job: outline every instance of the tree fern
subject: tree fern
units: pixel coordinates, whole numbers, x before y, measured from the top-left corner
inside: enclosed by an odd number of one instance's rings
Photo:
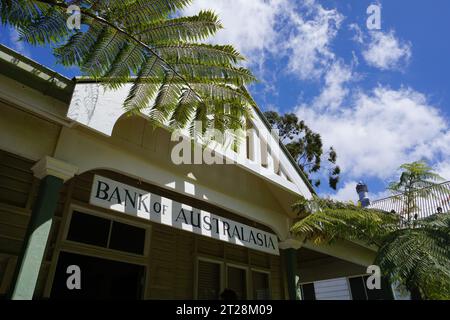
[[[431,299],[450,299],[450,213],[432,216],[418,221],[413,225],[402,225],[398,215],[371,209],[366,209],[356,206],[326,199],[317,198],[311,200],[301,199],[294,205],[294,209],[299,213],[299,219],[292,228],[292,232],[304,236],[306,240],[310,240],[318,244],[333,242],[337,239],[358,240],[377,247],[378,249],[374,264],[379,265],[383,274],[392,283],[398,282],[405,285],[412,292],[418,292],[421,297]]]
[[[70,31],[68,29],[66,25],[67,15],[56,8],[50,7],[33,21],[19,29],[20,38],[23,39],[31,44],[43,44],[53,42],[58,42],[64,40]]]
[[[127,0],[123,1],[101,0],[81,0],[77,1],[63,0],[0,0],[1,10],[1,22],[10,24],[18,29],[24,41],[34,44],[51,44],[57,61],[67,66],[74,65],[78,66],[84,75],[102,82],[108,88],[116,89],[129,82],[134,82],[124,105],[126,110],[132,112],[147,110],[147,116],[158,122],[170,123],[173,128],[184,127],[189,128],[194,120],[202,114],[205,104],[212,104],[224,130],[229,126],[233,128],[244,125],[243,121],[231,115],[225,116],[221,109],[225,103],[232,103],[239,114],[250,117],[247,106],[257,106],[244,86],[254,82],[255,78],[250,71],[237,65],[244,58],[231,46],[210,45],[196,42],[214,34],[222,27],[217,16],[212,11],[202,11],[197,15],[189,17],[175,17],[179,10],[190,4],[191,0]],[[80,30],[69,30],[65,22],[67,6],[74,3],[81,8],[82,25]],[[196,108],[202,108],[198,113]]]
[[[133,85],[125,102],[125,106],[126,110],[133,112],[140,111],[148,107],[148,104],[152,99],[158,90],[158,84],[152,83],[147,83],[147,78],[156,78],[160,79],[165,73],[164,67],[156,57],[149,57],[145,62],[143,67],[141,68],[137,78]],[[163,79],[163,84],[160,89],[167,85],[166,80],[167,76]]]
[[[135,26],[130,26],[126,29],[136,34],[135,35],[142,41],[155,44],[168,42],[177,43],[188,41],[197,41],[205,39],[219,31],[222,27],[216,15],[211,11],[202,11],[196,16],[175,18],[170,20],[153,22],[146,24],[139,24]]]
[[[203,44],[179,44],[175,45],[171,44],[159,45],[155,47],[155,50],[163,57],[167,60],[176,63],[180,61],[191,61],[198,64],[203,63],[210,63],[217,65],[230,66],[245,59],[231,46],[223,46]]]

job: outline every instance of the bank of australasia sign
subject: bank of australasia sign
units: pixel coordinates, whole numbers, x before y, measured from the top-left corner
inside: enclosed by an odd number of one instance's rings
[[[277,255],[279,254],[278,243],[276,235],[215,215],[205,211],[196,209],[186,205],[116,181],[96,175],[94,179],[90,199],[90,203],[94,205],[142,218],[159,223],[219,240],[264,252]]]

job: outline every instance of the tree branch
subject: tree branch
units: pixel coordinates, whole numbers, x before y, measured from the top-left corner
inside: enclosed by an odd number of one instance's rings
[[[92,18],[102,24],[114,29],[119,32],[123,34],[147,50],[166,66],[169,69],[186,84],[189,89],[190,90],[195,93],[196,97],[200,100],[202,100],[200,96],[191,87],[186,79],[169,63],[165,59],[161,57],[148,45],[141,41],[137,38],[128,32],[105,19],[84,9],[80,7],[80,13]],[[62,2],[50,0],[33,0],[33,1],[47,4],[51,6],[55,6],[67,10],[68,6],[65,2]]]

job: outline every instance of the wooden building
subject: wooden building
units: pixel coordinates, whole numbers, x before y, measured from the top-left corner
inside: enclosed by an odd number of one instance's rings
[[[314,191],[285,149],[273,141],[264,118],[258,110],[254,110],[254,119],[248,125],[253,135],[237,150],[223,148],[219,151],[224,159],[234,159],[233,164],[175,164],[171,157],[177,143],[166,128],[153,128],[144,114],[130,116],[123,113],[122,104],[127,87],[117,91],[106,91],[97,83],[66,78],[20,54],[2,46],[0,54],[0,296],[13,299],[82,298],[178,299],[218,299],[225,288],[233,289],[240,299],[295,299],[301,296],[301,283],[307,289],[307,283],[334,278],[365,275],[367,266],[373,262],[374,250],[361,244],[346,242],[320,247],[293,237],[289,231],[297,216],[290,208],[300,195],[310,198]],[[80,274],[81,288],[71,277]],[[271,147],[262,148],[263,141]],[[328,294],[328,298],[341,297]]]

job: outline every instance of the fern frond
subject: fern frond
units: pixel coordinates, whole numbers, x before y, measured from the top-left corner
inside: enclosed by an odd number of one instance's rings
[[[20,40],[24,40],[33,45],[59,42],[66,39],[72,32],[67,28],[66,23],[67,17],[63,11],[59,8],[54,7],[50,7],[47,11],[29,24],[21,27],[19,29]]]
[[[244,58],[231,46],[221,46],[190,42],[204,39],[216,33],[222,26],[216,14],[211,11],[202,11],[196,16],[172,18],[179,10],[189,4],[191,0],[100,0],[60,1],[53,3],[42,3],[37,0],[0,0],[0,20],[2,24],[8,23],[20,30],[21,38],[33,44],[51,44],[55,56],[58,62],[66,66],[75,65],[86,75],[102,81],[106,88],[116,89],[126,82],[134,82],[124,105],[125,110],[133,112],[141,111],[151,107],[150,116],[174,127],[190,126],[192,119],[200,119],[211,126],[213,122],[222,129],[243,127],[242,117],[250,116],[249,107],[257,105],[243,85],[256,81],[250,71],[237,65]],[[71,4],[77,4],[81,9],[82,28],[78,30],[68,30],[66,23],[67,14],[64,9]],[[225,104],[234,106],[231,113],[225,114],[218,110]],[[215,115],[212,121],[205,120],[204,115],[205,110]],[[211,107],[204,106],[211,103]]]
[[[206,64],[221,65],[229,66],[245,59],[243,56],[231,46],[227,45],[223,46],[204,44],[196,44],[188,43],[190,44],[179,43],[177,44],[159,45],[154,48],[165,60],[177,63],[180,61],[192,61],[197,64],[205,63]]]
[[[86,58],[92,51],[92,49],[97,42],[100,35],[103,29],[104,28],[96,24],[92,24],[87,32],[76,31],[68,40],[66,43],[57,47],[53,51],[55,56],[58,62],[65,66],[70,66],[72,65],[81,66],[83,62]]]
[[[1,8],[0,13],[0,20],[1,24],[5,25],[7,23],[14,27],[22,27],[26,26],[30,24],[42,14],[42,12],[45,12],[52,7],[47,4],[26,0],[0,0],[0,4]]]
[[[111,65],[119,54],[126,43],[124,35],[117,31],[107,27],[105,27],[92,48],[91,51],[81,65],[82,72],[89,74],[95,77],[101,77],[109,70]]]
[[[145,109],[149,107],[149,103],[154,97],[160,85],[146,81],[146,77],[153,78],[162,78],[164,74],[164,68],[159,60],[155,57],[151,57],[147,59],[147,60],[142,68],[141,68],[137,78],[134,83],[126,99],[124,104],[125,110],[133,112],[138,112]]]
[[[190,84],[194,91],[207,101],[212,101],[219,100],[231,102],[245,102],[249,104],[254,107],[256,107],[256,103],[252,99],[245,90],[228,85],[224,84],[207,83],[195,82]]]
[[[191,89],[187,88],[183,90],[183,91],[179,100],[178,104],[174,110],[169,123],[170,126],[175,129],[184,129],[192,119],[198,104],[199,100],[196,94]]]
[[[151,22],[150,24],[140,24],[128,27],[127,30],[136,35],[142,41],[154,44],[171,42],[196,41],[202,40],[216,33],[222,26],[219,21],[217,16],[211,11],[201,11],[197,16],[193,16],[176,18],[164,21]]]
[[[247,69],[240,67],[232,67],[220,66],[204,64],[185,63],[181,62],[182,63],[172,63],[175,69],[181,74],[189,81],[192,79],[200,79],[206,82],[209,80],[217,80],[221,81],[238,86],[256,81],[256,79],[251,72]]]
[[[149,24],[150,22],[161,21],[167,19],[171,13],[174,13],[190,4],[192,0],[136,0],[134,1],[129,1],[111,10],[110,15],[126,27]]]
[[[176,75],[170,71],[166,71],[162,84],[159,88],[158,93],[155,99],[154,105],[150,111],[149,116],[160,124],[168,125],[169,120],[177,105],[179,101],[179,98],[185,88],[180,82]]]
[[[146,57],[144,52],[141,46],[134,44],[128,44],[125,48],[121,50],[115,61],[113,62],[108,71],[103,78],[108,87],[111,87],[112,89],[116,89],[125,83],[130,82],[132,74],[137,74],[145,61]]]

